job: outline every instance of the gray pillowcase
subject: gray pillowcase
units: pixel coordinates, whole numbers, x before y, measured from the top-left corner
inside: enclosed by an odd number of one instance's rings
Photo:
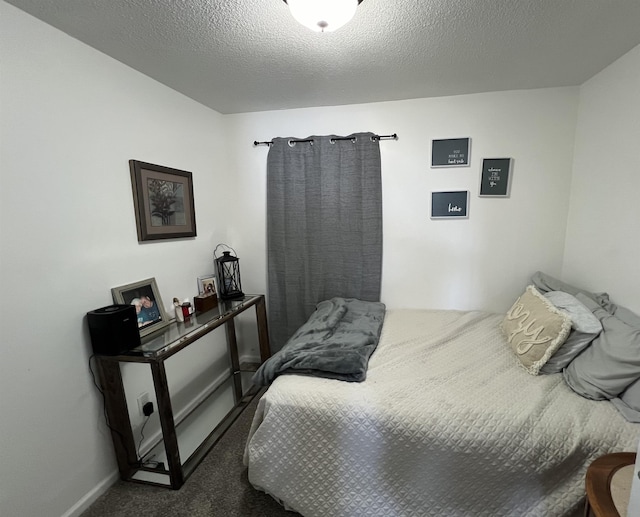
[[[617,398],[612,399],[613,404],[628,421],[636,423],[640,423],[640,378],[634,382]],[[617,318],[634,327],[640,328],[640,317],[623,307],[618,306],[614,314]]]
[[[575,297],[590,309],[602,324],[603,331],[594,341],[567,366],[563,373],[566,383],[577,393],[587,398],[595,400],[605,400],[617,397],[635,381],[640,378],[640,326],[631,325],[611,314],[590,298],[579,293]]]
[[[620,306],[615,306],[615,309],[609,312],[614,315],[619,319],[624,322],[631,326],[636,328],[640,328],[640,317],[628,309],[624,307]]]
[[[640,423],[640,378],[634,382],[621,394],[619,398],[615,398],[611,400],[614,405],[625,418],[628,421],[636,423]]]
[[[602,332],[602,326],[600,322],[589,309],[574,296],[568,293],[560,291],[551,291],[543,295],[556,307],[565,312],[570,316],[572,323],[572,329],[568,338],[543,366],[540,371],[541,374],[559,373]]]
[[[610,312],[615,311],[616,305],[611,302],[608,294],[604,292],[600,293],[595,293],[573,286],[540,271],[538,271],[531,277],[531,281],[538,290],[543,294],[548,292],[555,291],[565,292],[574,296],[580,293],[596,302]]]

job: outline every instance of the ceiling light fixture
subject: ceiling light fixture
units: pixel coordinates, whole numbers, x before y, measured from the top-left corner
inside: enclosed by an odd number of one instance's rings
[[[351,20],[355,13],[358,6],[363,0],[283,0],[288,5],[292,15],[299,23],[317,32],[331,32],[341,27]]]

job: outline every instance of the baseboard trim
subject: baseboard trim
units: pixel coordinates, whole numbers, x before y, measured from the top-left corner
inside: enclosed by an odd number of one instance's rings
[[[119,472],[116,468],[113,472],[106,477],[80,499],[68,510],[60,517],[79,517],[85,511],[120,478]],[[260,362],[259,356],[248,355],[244,355],[239,358],[241,362]],[[181,413],[187,410],[208,393],[206,388],[189,406],[182,409]],[[214,386],[219,379],[215,379],[209,386]]]
[[[119,474],[118,470],[115,470],[105,478],[79,500],[67,511],[60,517],[78,517],[85,511],[119,479]]]

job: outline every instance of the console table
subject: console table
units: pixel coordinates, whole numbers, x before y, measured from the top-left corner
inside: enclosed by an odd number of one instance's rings
[[[270,351],[264,295],[246,295],[241,298],[230,300],[219,300],[218,306],[208,311],[192,315],[187,322],[172,322],[169,326],[143,338],[141,346],[116,356],[96,356],[97,369],[105,400],[105,410],[113,441],[121,479],[179,489],[213,446],[258,392],[258,387],[252,386],[244,395],[242,389],[241,372],[255,370],[255,365],[246,367],[240,364],[238,353],[234,320],[238,315],[254,306],[255,310],[261,363],[270,357]],[[229,375],[224,379],[232,382],[234,406],[189,457],[182,461],[180,456],[176,429],[198,406],[177,421],[174,417],[164,364],[166,360],[223,324],[225,328],[229,363]],[[145,363],[150,366],[156,398],[158,415],[167,462],[155,467],[144,466],[138,457],[126,400],[120,365],[127,362]]]

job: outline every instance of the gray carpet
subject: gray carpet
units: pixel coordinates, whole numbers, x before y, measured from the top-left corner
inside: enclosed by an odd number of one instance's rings
[[[243,451],[258,398],[256,397],[247,407],[189,478],[179,491],[130,482],[118,481],[85,512],[81,517],[136,517],[140,516],[167,517],[296,517],[300,514],[287,511],[269,496],[254,489],[248,482],[247,471],[242,462]]]

